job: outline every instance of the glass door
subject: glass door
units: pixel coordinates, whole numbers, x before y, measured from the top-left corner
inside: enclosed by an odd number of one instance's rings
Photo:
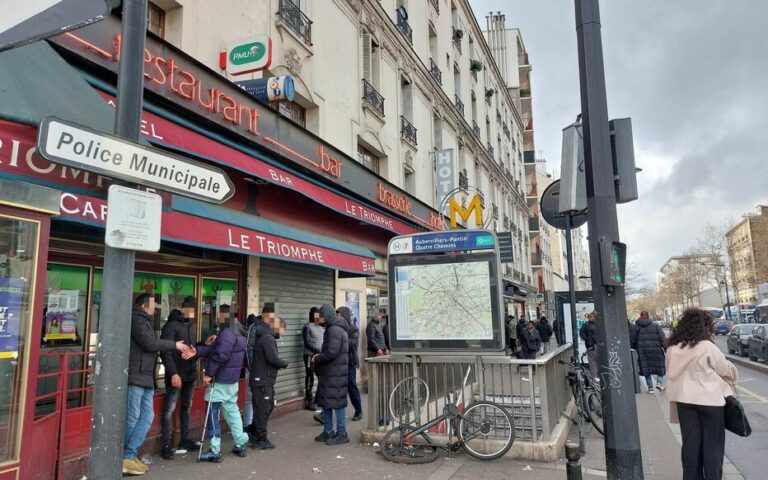
[[[4,464],[18,459],[21,441],[21,429],[27,379],[26,372],[30,347],[29,341],[33,310],[40,229],[40,222],[0,214],[0,467]]]

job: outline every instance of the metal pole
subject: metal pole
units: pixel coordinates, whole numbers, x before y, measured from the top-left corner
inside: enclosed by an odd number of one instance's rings
[[[608,480],[622,480],[643,479],[643,470],[629,339],[624,287],[604,286],[600,264],[599,241],[620,241],[615,198],[615,188],[610,143],[598,0],[575,0],[583,127],[590,255],[593,296],[598,315],[597,326],[597,345],[600,377],[603,381],[603,398],[605,425],[605,444],[607,475]]]
[[[730,310],[730,300],[726,274],[725,267],[723,267],[724,273],[724,278],[723,280],[725,288],[726,298],[726,306],[727,318],[730,322],[732,316]],[[739,321],[741,321],[741,314],[740,310],[737,305],[737,312]]]
[[[569,293],[569,304],[572,331],[573,351],[573,360],[574,366],[579,360],[579,343],[578,330],[576,318],[576,300],[574,282],[575,284],[573,258],[572,233],[572,219],[571,212],[565,212],[566,228],[565,227],[566,242],[566,249]],[[577,423],[579,442],[579,450],[581,454],[585,454],[585,440],[583,424],[584,422],[582,415],[577,412]],[[575,403],[580,400],[574,398]]]
[[[93,405],[91,447],[88,463],[88,477],[96,479],[121,478],[127,397],[128,363],[130,343],[132,300],[135,259],[135,251],[110,248],[105,245],[101,310],[98,332],[98,345],[94,375],[95,387]],[[122,34],[117,91],[115,134],[134,142],[140,140],[140,126],[143,96],[143,71],[147,8],[146,0],[123,0]]]

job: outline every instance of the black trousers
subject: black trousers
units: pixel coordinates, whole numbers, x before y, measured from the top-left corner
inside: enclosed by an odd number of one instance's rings
[[[256,441],[261,441],[267,439],[267,426],[269,417],[274,407],[274,387],[264,386],[256,386],[251,387],[252,395],[253,414],[254,436]]]
[[[189,424],[190,414],[195,385],[194,380],[186,382],[182,382],[181,388],[173,388],[169,379],[166,380],[166,395],[164,399],[161,422],[161,430],[163,445],[171,446],[173,433],[173,414],[176,408],[177,400],[181,398],[180,407],[180,443],[189,440]]]
[[[315,373],[315,367],[314,363],[311,363],[310,360],[311,356],[307,354],[304,354],[303,357],[305,369],[305,399],[311,402],[313,398],[314,381]]]
[[[724,407],[709,406],[681,403],[677,403],[677,407],[682,439],[682,450],[683,480],[718,480],[722,479],[725,439],[725,426]]]

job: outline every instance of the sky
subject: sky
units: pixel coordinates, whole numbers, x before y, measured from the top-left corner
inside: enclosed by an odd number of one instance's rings
[[[706,225],[739,220],[743,214],[754,211],[756,204],[768,204],[768,52],[764,25],[768,15],[768,0],[601,0],[600,9],[609,118],[632,117],[636,165],[644,170],[638,174],[639,200],[618,207],[621,240],[628,244],[628,261],[650,280],[669,257],[682,254],[696,244],[696,238]],[[531,83],[537,157],[547,158],[549,170],[559,170],[562,128],[572,122],[580,109],[580,98],[574,8],[572,0],[469,0],[482,29],[489,11],[506,13],[507,28],[519,27],[533,69]]]

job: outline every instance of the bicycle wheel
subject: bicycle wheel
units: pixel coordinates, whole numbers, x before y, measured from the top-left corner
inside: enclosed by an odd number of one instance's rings
[[[429,401],[429,388],[427,384],[423,379],[416,377],[407,377],[397,383],[390,394],[389,405],[389,410],[393,420],[401,421],[405,424],[417,423],[417,411],[422,413],[426,411],[426,407]]]
[[[513,419],[509,412],[501,406],[495,403],[486,401],[479,401],[469,406],[459,418],[458,435],[466,451],[475,458],[483,460],[491,460],[499,458],[505,454],[511,447],[515,438],[515,428]]]
[[[396,463],[409,464],[425,464],[435,461],[439,455],[439,447],[433,445],[433,443],[426,433],[421,433],[413,436],[414,428],[406,426],[400,426],[388,431],[381,443],[381,453],[386,459]]]
[[[585,409],[589,420],[594,426],[597,431],[602,435],[604,435],[603,422],[603,411],[602,400],[600,394],[592,390],[590,390],[585,393]]]

